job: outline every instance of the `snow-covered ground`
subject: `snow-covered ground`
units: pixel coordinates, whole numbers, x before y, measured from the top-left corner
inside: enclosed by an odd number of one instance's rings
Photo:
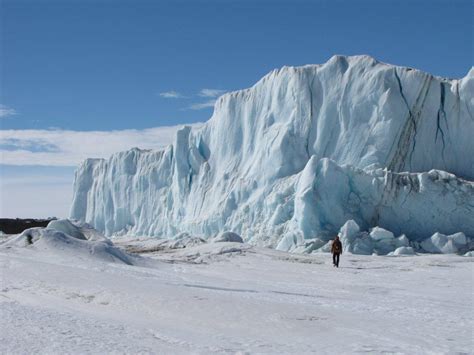
[[[473,296],[474,272],[472,258],[453,255],[423,255],[402,257],[343,255],[340,268],[333,268],[329,254],[298,255],[236,243],[189,243],[185,249],[172,249],[181,246],[155,239],[119,239],[116,243],[125,252],[133,251],[142,255],[121,260],[113,246],[97,247],[101,243],[79,240],[71,244],[69,239],[57,236],[26,246],[18,242],[0,244],[1,285],[0,290],[0,353],[214,353],[410,353],[472,353],[474,348]],[[83,243],[99,243],[84,252]],[[110,252],[114,255],[108,263],[105,255]]]

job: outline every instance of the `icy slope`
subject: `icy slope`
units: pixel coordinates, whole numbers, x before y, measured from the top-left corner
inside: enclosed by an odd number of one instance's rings
[[[282,238],[302,239],[319,236],[324,238],[337,231],[350,218],[364,228],[379,225],[417,240],[429,237],[436,232],[448,234],[463,232],[468,236],[474,236],[474,199],[473,184],[467,180],[474,180],[474,69],[462,80],[441,79],[416,70],[386,65],[366,56],[343,57],[335,56],[323,65],[284,68],[271,72],[251,88],[223,95],[217,102],[212,118],[200,129],[193,131],[186,126],[178,132],[174,144],[162,151],[144,151],[136,149],[116,154],[107,160],[86,160],[76,173],[71,217],[87,222],[108,235],[126,231],[139,235],[160,235],[168,237],[182,231],[208,237],[225,230],[231,230],[258,244],[276,245]],[[435,171],[426,173],[432,169],[443,170],[455,175]]]

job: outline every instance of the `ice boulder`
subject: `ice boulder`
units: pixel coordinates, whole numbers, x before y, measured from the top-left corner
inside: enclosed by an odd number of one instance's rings
[[[358,224],[353,220],[348,220],[341,228],[338,234],[340,236],[341,242],[343,246],[343,251],[350,251],[352,243],[357,237],[360,232],[360,228]]]
[[[85,240],[87,239],[83,233],[82,232],[80,228],[73,224],[70,220],[66,219],[63,219],[59,220],[53,220],[48,223],[47,228],[57,230],[77,239]]]
[[[347,231],[351,230],[348,228],[340,228],[345,230],[342,233],[341,241],[343,245],[343,252],[349,252],[353,254],[364,255],[372,255],[374,251],[374,242],[367,232],[355,232],[356,228],[353,228],[355,224],[350,223],[352,228],[352,233]],[[316,251],[320,252],[330,252],[333,240],[331,240]]]
[[[400,236],[399,236],[396,241],[395,244],[396,242],[397,247],[408,247],[409,245],[409,239],[404,234]]]
[[[299,246],[304,245],[304,239],[301,233],[293,231],[289,231],[283,235],[276,247],[276,250],[285,251],[292,251],[296,250]]]
[[[436,233],[432,236],[422,241],[419,246],[424,252],[433,253],[441,253],[440,246],[440,241],[443,241],[442,245],[444,245],[447,241],[447,240],[446,236],[439,233]]]
[[[348,220],[340,229],[338,234],[342,243],[344,252],[349,252],[355,254],[366,255],[370,255],[374,252],[374,247],[376,243],[367,232],[362,232],[358,224],[353,220]],[[374,233],[377,233],[378,229],[376,228]],[[332,240],[328,247],[329,251]]]
[[[215,238],[214,238],[213,242],[230,242],[243,243],[243,238],[242,240],[241,236],[236,233],[228,231],[226,231],[221,233]]]
[[[393,233],[389,231],[379,227],[373,227],[370,232],[370,237],[375,241],[388,240],[392,240],[395,238],[394,237]]]
[[[374,248],[374,244],[373,240],[369,235],[368,233],[364,232],[363,231],[354,241],[352,246],[351,251],[354,254],[365,255],[371,255],[373,252]]]
[[[458,249],[452,239],[448,239],[446,243],[445,243],[443,247],[441,247],[441,252],[444,254],[454,254],[458,252]]]
[[[462,256],[469,257],[474,257],[474,251],[470,251],[466,253]]]
[[[436,232],[438,233],[433,234],[430,238],[426,239],[420,243],[420,246],[423,251],[430,253],[439,253],[448,254],[461,252],[468,248],[469,243],[466,237],[462,232],[450,235],[446,235]]]
[[[467,239],[464,233],[460,232],[458,233],[453,234],[447,237],[449,238],[447,239],[451,239],[456,246],[460,247],[464,247],[467,243]]]
[[[377,255],[385,255],[395,250],[399,241],[395,238],[393,233],[389,231],[379,227],[373,227],[370,232],[370,237],[374,242],[374,250]]]
[[[389,240],[385,239],[375,243],[374,250],[374,252],[378,255],[386,255],[391,252],[398,248],[397,241],[397,239],[393,238],[395,239]]]
[[[397,247],[404,246],[408,246],[409,242],[407,237],[403,235],[398,238],[395,238],[393,233],[380,227],[375,227],[370,230],[370,235],[366,232],[361,232],[357,223],[352,220],[348,220],[341,228],[339,233],[343,246],[343,250],[355,254],[370,255],[374,252],[379,255],[385,255],[394,251]]]

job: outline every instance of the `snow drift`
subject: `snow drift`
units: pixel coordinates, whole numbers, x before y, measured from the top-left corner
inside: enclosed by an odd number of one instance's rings
[[[305,239],[318,237],[325,242],[349,220],[353,220],[364,230],[379,226],[419,242],[438,232],[448,235],[462,231],[468,238],[474,237],[474,182],[474,115],[474,69],[462,80],[443,79],[417,70],[384,64],[366,56],[334,56],[326,64],[284,68],[272,71],[251,88],[226,94],[217,100],[212,118],[197,131],[187,127],[178,131],[174,143],[161,151],[132,150],[115,154],[109,160],[87,159],[76,172],[71,217],[88,223],[108,235],[119,233],[169,237],[184,231],[196,236],[209,237],[231,230],[256,245],[302,245]]]
[[[105,239],[100,241],[86,240],[81,230],[65,219],[56,224],[56,226],[68,228],[75,232],[71,235],[64,232],[64,231],[51,228],[34,227],[26,230],[20,234],[13,237],[0,245],[0,249],[23,248],[27,248],[33,251],[64,258],[68,260],[77,259],[114,263],[132,265],[138,260],[136,256],[131,256],[114,246],[113,243]]]

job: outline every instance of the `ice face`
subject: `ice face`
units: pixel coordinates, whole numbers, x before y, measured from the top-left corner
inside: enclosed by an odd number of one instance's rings
[[[353,220],[363,231],[379,225],[397,235],[404,233],[409,240],[424,240],[436,232],[450,234],[462,231],[468,237],[474,237],[474,184],[465,179],[474,179],[474,70],[461,80],[446,80],[416,70],[384,64],[366,56],[335,56],[323,65],[284,68],[272,71],[251,88],[227,94],[217,99],[213,117],[197,131],[186,127],[177,132],[174,144],[161,151],[144,151],[137,149],[115,154],[109,160],[86,160],[76,172],[71,217],[89,223],[106,234],[125,233],[170,237],[181,232],[209,238],[223,231],[233,231],[252,243],[291,251],[309,239],[318,238],[324,241],[331,239],[348,220]],[[353,247],[367,253],[376,241],[365,235]]]

